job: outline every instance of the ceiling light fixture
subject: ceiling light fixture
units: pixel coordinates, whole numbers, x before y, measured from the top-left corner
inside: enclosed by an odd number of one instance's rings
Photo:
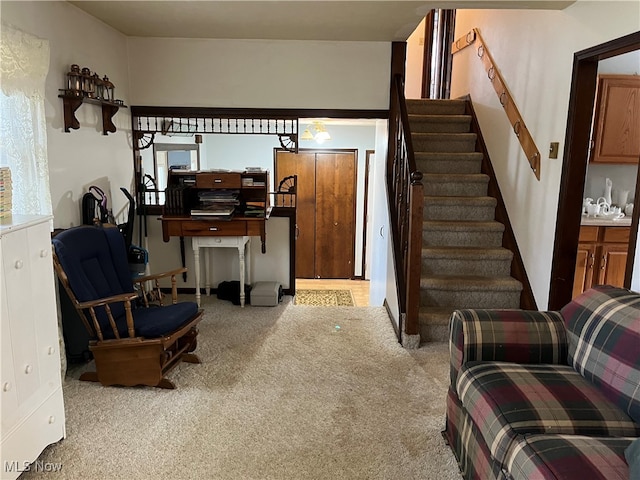
[[[323,123],[319,121],[314,121],[312,125],[307,125],[301,136],[301,140],[315,140],[319,145],[327,141],[332,139],[329,133],[326,129]]]

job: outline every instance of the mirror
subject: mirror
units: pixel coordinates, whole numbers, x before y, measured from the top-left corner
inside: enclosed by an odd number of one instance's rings
[[[145,205],[163,205],[165,201],[164,192],[167,183],[168,173],[170,169],[177,169],[191,171],[196,171],[200,169],[200,155],[199,144],[154,143],[152,162],[148,160],[143,162],[143,173],[144,171],[143,183],[145,187]]]

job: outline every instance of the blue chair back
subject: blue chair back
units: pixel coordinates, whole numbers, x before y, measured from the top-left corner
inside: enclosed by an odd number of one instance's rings
[[[79,303],[120,294],[135,292],[128,263],[128,256],[123,235],[117,228],[107,228],[92,226],[77,226],[61,232],[52,239],[56,254],[60,263],[68,278],[70,287]],[[119,303],[110,305],[114,318],[124,316],[124,303]],[[108,327],[108,321],[106,313],[102,308],[95,310],[101,327]]]

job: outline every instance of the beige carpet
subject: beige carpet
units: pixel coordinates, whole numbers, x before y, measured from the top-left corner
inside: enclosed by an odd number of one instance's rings
[[[178,386],[176,390],[106,387],[76,380],[83,368],[74,367],[67,376],[64,388],[68,438],[46,449],[38,460],[63,464],[60,473],[25,473],[21,479],[242,479],[461,479],[453,456],[440,435],[444,420],[448,370],[447,345],[435,344],[411,352],[398,345],[384,307],[335,307],[319,308],[293,305],[288,295],[278,307],[238,307],[211,297],[202,297],[207,312],[200,328],[199,353],[202,365],[182,364],[169,376]]]
[[[318,306],[355,306],[352,292],[348,289],[317,290],[315,289],[297,289],[294,301],[295,305]]]

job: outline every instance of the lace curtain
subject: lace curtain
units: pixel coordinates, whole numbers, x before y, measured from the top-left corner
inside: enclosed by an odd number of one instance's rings
[[[12,212],[18,214],[52,214],[52,207],[49,180],[45,107],[45,81],[49,67],[49,42],[2,23],[1,27],[0,60],[0,165],[10,167],[12,182]]]

